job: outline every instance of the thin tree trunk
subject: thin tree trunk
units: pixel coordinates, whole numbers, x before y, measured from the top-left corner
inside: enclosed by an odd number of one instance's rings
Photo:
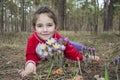
[[[24,13],[24,6],[25,2],[26,1],[22,0],[22,20],[21,31],[24,31],[24,23],[25,25],[24,20],[25,22]]]
[[[51,8],[52,6],[52,0],[48,0],[48,4]]]
[[[6,3],[5,6],[5,15],[4,13],[5,19],[4,17],[5,21],[4,19],[5,23],[4,24],[5,26],[5,32],[9,31],[8,30],[8,23],[7,16],[6,7]]]
[[[13,26],[12,21],[13,23],[12,19],[13,21],[12,16],[12,9],[10,9],[11,16],[10,19],[10,32],[13,32]]]
[[[108,18],[107,16],[108,20],[107,19],[108,22],[109,30],[112,30],[113,28],[113,8],[114,0],[110,0],[110,3],[108,7]]]
[[[58,15],[59,19],[59,24],[61,28],[61,29],[65,30],[65,25],[64,21],[65,23],[65,18],[66,6],[66,0],[58,0],[58,13],[59,17]]]
[[[34,0],[34,5],[36,10],[37,9],[39,5],[39,0]]]
[[[26,12],[25,7],[26,5],[24,1],[24,31],[26,31]]]
[[[1,33],[5,32],[3,31],[4,29],[3,30],[4,26],[4,13],[3,15],[4,11],[4,0],[1,0],[2,7],[1,12]]]
[[[18,17],[17,19],[18,13],[18,8],[15,8],[16,12],[15,17],[15,32],[18,32]],[[17,3],[17,1],[15,0],[16,5]]]
[[[120,34],[120,13],[119,15],[119,36]]]
[[[98,5],[98,1],[94,0],[95,13],[94,20],[94,24],[95,22],[94,27],[94,31],[96,35],[98,31],[98,15],[97,11],[96,2]]]
[[[105,5],[106,8],[104,18],[105,16],[104,21],[104,30],[107,31],[114,29],[113,28],[113,5],[115,1],[114,0],[110,0],[109,4],[108,5],[108,0],[107,0],[105,4],[106,6]]]
[[[103,26],[104,31],[108,31],[108,27],[109,29],[107,20],[108,14],[108,0],[104,0],[104,28]]]

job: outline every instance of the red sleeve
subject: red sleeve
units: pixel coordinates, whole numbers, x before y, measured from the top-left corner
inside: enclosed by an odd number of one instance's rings
[[[80,52],[76,50],[74,46],[73,48],[73,46],[69,44],[69,42],[66,43],[66,48],[64,52],[65,57],[69,58],[67,59],[76,60],[82,60],[83,59],[83,55],[82,57],[81,53],[78,53]]]
[[[66,48],[64,52],[65,57],[72,60],[79,60],[77,59],[82,60],[83,59],[83,55],[82,57],[81,53],[78,53],[80,52],[76,50],[76,48],[69,44],[69,42],[70,41],[66,42],[66,46],[65,44]],[[54,37],[58,39],[62,37],[60,34],[56,32]]]
[[[37,65],[39,60],[39,59],[37,55],[35,49],[36,51],[36,44],[37,44],[35,40],[31,38],[29,38],[28,41],[26,51],[26,62],[30,60],[34,61]]]

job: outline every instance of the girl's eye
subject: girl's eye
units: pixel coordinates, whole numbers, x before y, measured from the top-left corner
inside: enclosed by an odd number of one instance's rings
[[[42,27],[42,25],[37,25],[37,27]]]
[[[46,25],[49,27],[53,26],[53,24],[49,23],[51,24]]]

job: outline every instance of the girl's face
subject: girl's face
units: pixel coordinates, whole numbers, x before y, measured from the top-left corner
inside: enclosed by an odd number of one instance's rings
[[[44,40],[46,40],[52,37],[53,36],[56,29],[55,28],[55,24],[52,18],[48,17],[49,16],[45,13],[38,15],[38,17],[36,22],[35,31],[40,38]]]

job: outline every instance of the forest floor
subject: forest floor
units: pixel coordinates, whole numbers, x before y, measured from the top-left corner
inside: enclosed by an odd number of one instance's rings
[[[111,63],[119,54],[120,56],[120,36],[115,33],[100,33],[96,36],[97,35],[91,35],[86,32],[77,33],[77,35],[73,32],[62,32],[60,33],[66,36],[71,40],[74,41],[79,42],[87,46],[96,48],[96,56],[97,54],[100,58],[100,61],[98,62],[84,62],[82,61],[80,62],[81,68],[79,68],[78,64],[79,62],[69,60],[65,59],[64,66],[64,70],[62,67],[56,68],[55,67],[55,66],[51,69],[51,65],[50,61],[42,61],[38,67],[37,66],[37,71],[38,75],[32,75],[22,80],[46,80],[46,78],[48,78],[47,80],[82,80],[80,79],[76,79],[74,78],[78,75],[80,75],[82,76],[84,80],[96,80],[94,76],[97,75],[101,76],[99,77],[104,77],[105,75],[105,66],[107,67],[109,76],[109,80],[118,80],[119,78],[120,80],[120,63],[117,67],[115,64]],[[20,69],[21,71],[24,67],[25,59],[25,51],[27,39],[30,34],[31,33],[5,33],[4,35],[0,34],[0,80],[21,80],[20,76],[19,75]],[[82,71],[82,75],[76,72],[80,70]],[[50,72],[50,68],[51,70],[51,74]],[[117,75],[118,75],[118,79],[117,79]],[[41,79],[38,78],[41,77]]]

